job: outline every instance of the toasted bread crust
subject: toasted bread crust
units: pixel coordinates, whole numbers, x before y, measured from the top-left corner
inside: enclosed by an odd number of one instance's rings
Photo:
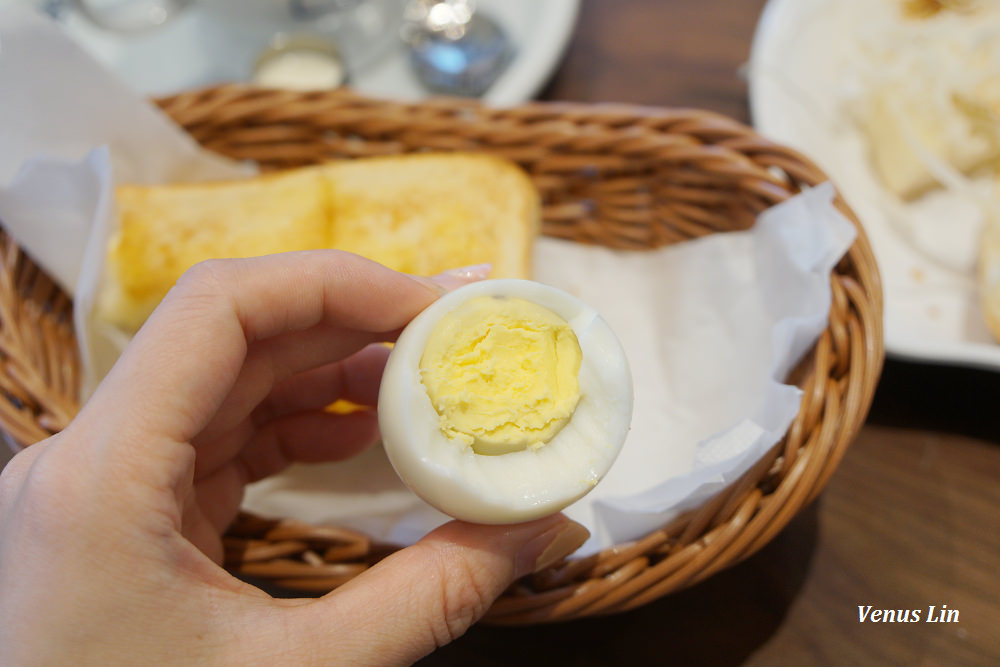
[[[425,153],[339,161],[236,181],[155,186],[121,186],[117,190],[118,229],[109,243],[107,275],[98,302],[98,317],[126,331],[135,331],[185,270],[200,261],[218,257],[244,257],[302,249],[337,248],[361,254],[402,272],[431,275],[458,266],[491,262],[491,277],[531,277],[532,245],[540,226],[540,197],[528,176],[512,162],[484,154]]]

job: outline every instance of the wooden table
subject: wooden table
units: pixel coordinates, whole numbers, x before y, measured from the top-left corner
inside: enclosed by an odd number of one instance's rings
[[[427,665],[658,665],[662,664],[839,665],[1000,665],[1000,373],[916,364],[890,358],[866,425],[824,493],[766,548],[746,561],[693,588],[623,615],[530,628],[473,628],[466,636],[423,661]],[[567,55],[541,99],[700,107],[749,122],[745,82],[737,72],[748,56],[753,30],[765,0],[584,0],[576,33]],[[859,604],[879,609],[920,609],[925,622],[929,605],[959,610],[959,623],[859,623]]]

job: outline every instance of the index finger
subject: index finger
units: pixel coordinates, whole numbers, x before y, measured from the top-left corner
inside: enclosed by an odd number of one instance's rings
[[[105,425],[111,417],[124,432],[163,435],[178,443],[190,440],[207,424],[231,389],[242,367],[250,343],[280,334],[306,330],[325,322],[359,333],[384,334],[398,330],[438,296],[430,284],[353,254],[334,250],[310,250],[246,259],[210,260],[186,272],[141,329],[88,404],[85,415],[98,414]]]

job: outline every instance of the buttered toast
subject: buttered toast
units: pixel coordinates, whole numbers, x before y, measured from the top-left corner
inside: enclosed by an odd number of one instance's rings
[[[282,172],[242,181],[156,186],[120,186],[116,192],[118,227],[109,244],[105,279],[98,302],[99,318],[127,332],[135,332],[186,268],[209,258],[244,257],[304,249],[335,248],[360,254],[400,271],[426,275],[461,266],[491,262],[491,277],[529,277],[532,243],[538,232],[540,209],[537,191],[526,174],[511,162],[485,155],[431,153],[341,161]]]

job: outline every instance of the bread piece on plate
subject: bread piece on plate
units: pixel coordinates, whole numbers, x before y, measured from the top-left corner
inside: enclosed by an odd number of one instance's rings
[[[980,95],[954,93],[945,101],[920,97],[923,91],[898,82],[874,91],[866,100],[863,111],[863,126],[867,135],[874,166],[885,187],[891,192],[904,199],[912,199],[939,184],[928,166],[929,159],[935,159],[947,164],[962,173],[970,173],[1000,157],[1000,147],[994,137],[982,131],[980,116],[990,113],[992,100]]]
[[[98,299],[97,314],[101,320],[127,332],[135,332],[187,267],[209,258],[246,257],[303,249],[336,248],[360,254],[404,272],[430,274],[461,266],[489,262],[493,264],[492,277],[530,277],[531,246],[538,231],[540,212],[538,195],[528,176],[513,163],[484,154],[427,154],[359,159],[297,169],[240,181],[154,186],[120,186],[117,191],[117,228],[109,244],[104,284]]]
[[[978,269],[978,280],[982,306],[987,326],[996,340],[1000,343],[1000,219],[994,219],[987,222],[981,239]]]

